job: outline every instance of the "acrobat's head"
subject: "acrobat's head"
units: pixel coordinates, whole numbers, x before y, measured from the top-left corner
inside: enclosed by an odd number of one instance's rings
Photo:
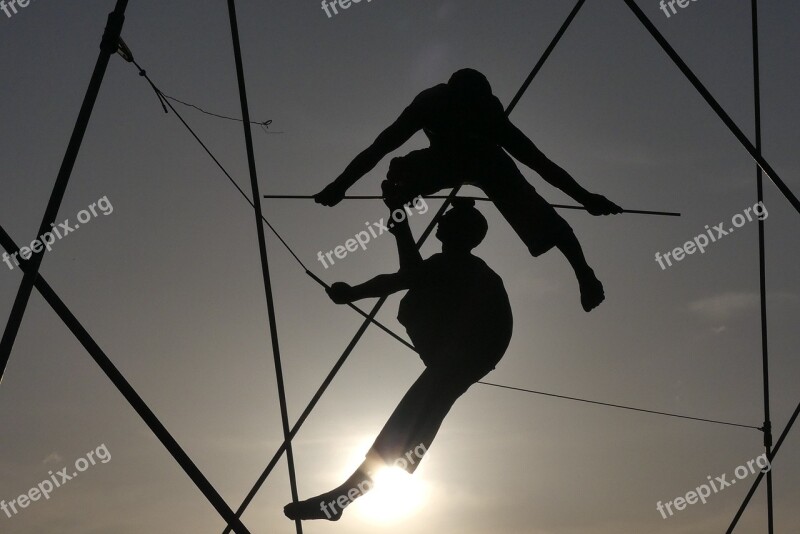
[[[487,77],[475,69],[465,68],[455,72],[450,78],[447,84],[454,93],[455,97],[459,100],[466,103],[478,103],[483,102],[492,97],[492,89]]]
[[[480,244],[486,236],[488,229],[488,224],[485,218],[474,206],[474,199],[457,199],[453,200],[452,207],[441,218],[436,231],[436,236],[443,245],[443,250],[450,250],[458,252],[469,252]]]

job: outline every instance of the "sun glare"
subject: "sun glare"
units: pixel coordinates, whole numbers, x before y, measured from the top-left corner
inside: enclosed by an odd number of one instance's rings
[[[363,518],[369,521],[379,523],[392,523],[410,516],[418,510],[423,503],[426,492],[425,484],[419,480],[418,476],[413,476],[398,467],[385,467],[373,474],[374,488],[368,493],[357,501],[353,507]]]

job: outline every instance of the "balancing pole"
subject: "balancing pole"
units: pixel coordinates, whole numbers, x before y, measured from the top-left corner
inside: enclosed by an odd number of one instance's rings
[[[648,215],[654,215],[678,217],[682,215],[678,212],[674,212],[647,210],[623,209],[622,213]],[[266,194],[261,198],[268,199],[298,199],[308,200],[313,199],[314,195],[288,195]],[[384,198],[379,195],[349,195],[342,198],[345,200],[381,200]],[[559,204],[553,204],[549,204],[556,209],[569,209],[586,211],[586,207],[582,206]],[[489,202],[492,200],[486,197],[464,196],[457,197],[459,198],[476,201]],[[448,199],[450,195],[425,195],[417,198],[438,200],[439,199]]]

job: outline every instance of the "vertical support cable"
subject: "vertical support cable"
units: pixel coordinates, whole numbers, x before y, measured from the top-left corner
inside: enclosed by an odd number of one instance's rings
[[[101,51],[98,57],[64,156],[37,235],[40,236],[49,231],[54,224],[62,202],[97,99],[111,55],[116,53],[120,35],[124,22],[128,0],[117,0],[114,11],[109,16],[100,47]],[[33,289],[44,255],[43,251],[33,255],[29,262],[30,268],[24,275],[13,304],[11,312],[0,342],[0,383],[3,377]],[[18,251],[7,251],[11,254]]]
[[[623,0],[640,22],[689,81],[742,145],[798,213],[800,215],[800,201],[772,167],[728,114],[679,55],[648,18],[634,0]]]
[[[289,442],[286,448],[286,452],[292,500],[298,502],[298,493],[293,453],[290,438],[290,431],[288,413],[277,329],[276,317],[268,261],[264,231],[262,223],[262,212],[251,130],[250,118],[244,74],[235,4],[235,0],[227,0],[233,45],[246,146],[253,200],[263,280],[265,289],[273,356],[281,415],[284,440]],[[302,522],[296,519],[295,524],[297,533],[302,534]]]
[[[769,369],[768,336],[766,285],[765,234],[765,221],[759,217],[758,224],[758,232],[761,334],[763,385],[764,411],[764,445],[767,458],[771,457],[772,441],[772,430],[770,410]],[[758,0],[751,0],[752,14],[752,31],[755,125],[755,146],[760,154],[762,151],[762,133],[759,38],[758,25]],[[773,485],[773,473],[771,469],[767,474],[766,480],[768,523],[768,533],[773,534],[774,530]],[[763,203],[763,171],[757,165],[756,169],[757,187],[757,199],[759,203]]]
[[[284,442],[279,448],[268,465],[259,477],[239,508],[236,512],[237,518],[241,516],[254,498],[283,453],[287,451],[287,458],[291,448],[291,441],[316,405],[367,329],[388,297],[381,297],[370,311],[368,316],[320,386],[294,426],[286,436]],[[576,4],[513,99],[506,110],[506,115],[510,114],[546,61],[584,4],[586,0],[579,0]],[[417,241],[417,249],[421,247],[433,231],[438,221],[462,186],[457,186],[451,192]],[[226,528],[222,534],[228,534],[231,528]]]
[[[740,506],[734,518],[726,531],[726,534],[731,534],[734,530],[758,487],[765,474],[762,470],[753,482],[749,491],[743,502]],[[798,404],[784,429],[776,442],[769,459],[770,463],[770,473],[771,471],[771,466],[783,443],[800,414],[800,402]]]

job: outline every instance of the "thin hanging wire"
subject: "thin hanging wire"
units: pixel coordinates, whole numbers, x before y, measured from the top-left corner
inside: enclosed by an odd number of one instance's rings
[[[724,421],[690,416],[660,411],[645,409],[623,405],[603,402],[581,398],[550,393],[528,389],[481,381],[479,383],[483,385],[550,397],[575,401],[614,408],[646,413],[670,417],[730,426],[753,429],[763,431],[763,427],[736,423]]]
[[[194,104],[186,102],[175,97],[166,94],[162,92],[161,94],[164,98],[188,107],[193,108],[204,114],[214,117],[237,122],[243,122],[242,119],[219,114],[208,111]],[[269,131],[268,129],[273,120],[269,119],[264,121],[250,121],[250,124],[260,126],[264,133],[271,134],[282,134],[285,132],[279,131]]]

